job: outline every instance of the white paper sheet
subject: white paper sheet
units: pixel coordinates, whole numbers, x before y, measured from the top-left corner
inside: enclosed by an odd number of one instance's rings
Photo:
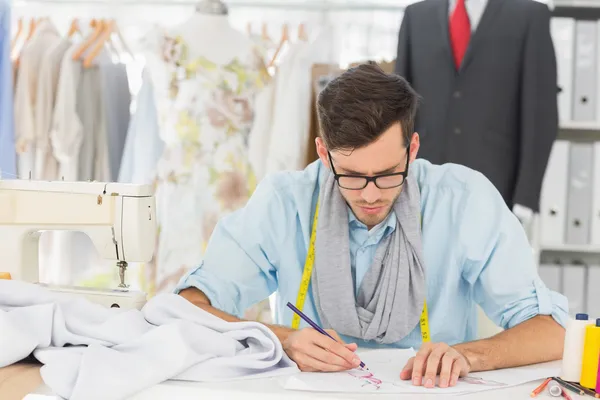
[[[402,381],[399,377],[400,372],[409,358],[415,355],[414,349],[396,349],[392,350],[383,349],[359,353],[362,360],[370,370],[368,371],[357,369],[345,372],[327,373],[313,373],[309,372],[297,374],[287,379],[283,388],[290,390],[321,392],[355,393],[359,392],[388,394],[393,393],[410,393],[453,394],[457,395],[510,387],[545,378],[559,375],[559,363],[548,363],[531,366],[477,373],[473,373],[466,377],[460,379],[456,386],[448,388],[426,388],[412,385],[411,381]]]

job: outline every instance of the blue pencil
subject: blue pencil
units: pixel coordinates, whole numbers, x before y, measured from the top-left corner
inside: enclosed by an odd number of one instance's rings
[[[320,327],[307,316],[292,304],[288,301],[287,305],[291,310],[297,314],[306,322],[313,328],[322,334],[323,334],[327,336],[333,340],[337,342],[337,340],[335,339],[330,335],[323,329]],[[360,366],[361,368],[365,368],[365,364],[361,361]]]

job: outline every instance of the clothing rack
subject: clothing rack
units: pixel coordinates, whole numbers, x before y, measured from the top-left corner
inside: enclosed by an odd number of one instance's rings
[[[345,4],[326,2],[318,2],[282,1],[277,3],[268,1],[249,2],[239,1],[224,1],[228,7],[239,8],[263,8],[312,11],[403,11],[405,7],[401,5],[374,3],[365,3]],[[86,0],[82,1],[76,0],[15,0],[14,7],[20,7],[30,5],[50,4],[55,5],[105,5],[113,7],[134,6],[194,6],[198,1],[175,0],[175,1],[162,0],[158,1],[130,0]]]

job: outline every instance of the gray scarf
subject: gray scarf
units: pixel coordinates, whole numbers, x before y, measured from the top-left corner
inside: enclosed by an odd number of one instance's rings
[[[311,282],[316,308],[324,328],[330,328],[341,334],[384,344],[396,343],[409,334],[419,322],[426,295],[425,274],[422,252],[420,217],[420,192],[417,182],[409,173],[401,192],[393,207],[397,219],[396,230],[379,243],[371,266],[363,279],[356,299],[351,269],[349,242],[349,226],[347,204],[341,195],[333,174],[329,170],[320,190],[320,206],[315,247],[315,261]]]

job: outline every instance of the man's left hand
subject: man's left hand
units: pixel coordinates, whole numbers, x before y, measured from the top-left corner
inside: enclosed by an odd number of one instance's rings
[[[399,377],[403,380],[412,380],[413,385],[431,388],[435,387],[436,379],[439,373],[439,387],[444,388],[451,386],[455,386],[459,377],[465,376],[470,372],[471,366],[466,357],[457,350],[444,343],[425,343],[418,352],[415,357],[411,357],[401,372]]]

